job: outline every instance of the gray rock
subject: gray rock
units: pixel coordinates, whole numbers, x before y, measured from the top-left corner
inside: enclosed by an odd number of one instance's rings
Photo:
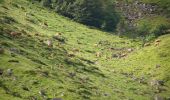
[[[158,64],[157,63],[156,68],[160,68],[162,66]]]
[[[155,95],[154,98],[154,100],[164,100],[164,98],[158,95]]]
[[[20,54],[20,50],[16,48],[10,48],[10,50],[13,54],[14,53]]]
[[[10,76],[13,74],[13,69],[7,69],[7,75]]]
[[[45,90],[41,90],[40,89],[39,94],[44,97],[46,96],[46,94]]]
[[[61,98],[53,98],[50,100],[64,100]]]
[[[150,83],[151,86],[163,86],[164,85],[164,81],[162,80],[151,80]]]

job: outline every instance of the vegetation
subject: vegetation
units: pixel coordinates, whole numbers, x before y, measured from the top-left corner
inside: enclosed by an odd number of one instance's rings
[[[170,35],[167,33],[157,38],[152,38],[152,40],[148,41],[143,45],[143,41],[141,39],[137,38],[120,37],[111,33],[105,32],[77,23],[50,10],[51,8],[45,8],[36,3],[33,3],[28,0],[5,0],[0,5],[0,95],[1,93],[0,100],[43,100],[41,99],[49,100],[53,100],[57,99],[62,100],[130,100],[149,100],[153,99],[157,100],[159,98],[169,100],[170,90],[170,44],[169,46],[170,39]],[[158,26],[168,26],[168,17],[155,16],[151,22],[149,17],[145,17],[144,19],[135,21],[140,24],[138,29],[142,28],[147,30],[139,30],[138,32],[142,31],[151,34],[155,32],[158,34],[163,34],[156,30]],[[56,6],[52,4],[50,4],[52,8]],[[124,20],[120,23],[124,24]]]
[[[43,4],[44,6],[44,4],[48,5],[53,8],[57,12],[60,14],[70,18],[78,22],[82,23],[86,25],[92,26],[109,31],[111,31],[115,30],[117,24],[119,20],[118,14],[115,12],[113,8],[114,8],[113,4],[114,3],[109,0],[104,0],[106,1],[100,0],[65,0],[58,0],[51,2],[49,1],[51,0],[42,0]]]

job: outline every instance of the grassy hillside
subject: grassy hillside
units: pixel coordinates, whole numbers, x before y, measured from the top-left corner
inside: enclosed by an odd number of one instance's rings
[[[151,42],[149,46],[143,48],[141,40],[135,39],[130,39],[125,37],[121,38],[112,34],[89,28],[89,27],[76,23],[42,7],[36,4],[33,4],[25,0],[3,0],[0,5],[0,74],[0,100],[41,100],[43,99],[52,100],[52,98],[58,98],[58,100],[148,100],[160,97],[163,98],[169,99],[170,91],[170,48],[169,44],[170,40],[170,35],[166,35],[159,37],[160,41],[156,47],[154,41]],[[16,37],[10,35],[11,32],[18,32],[22,34]],[[54,47],[49,47],[47,43],[48,40],[52,41]],[[44,93],[39,93],[40,91],[44,91]],[[3,53],[2,50],[6,50]],[[54,35],[58,34],[57,37]]]

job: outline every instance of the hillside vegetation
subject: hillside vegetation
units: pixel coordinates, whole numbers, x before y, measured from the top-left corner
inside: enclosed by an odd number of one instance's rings
[[[134,39],[125,37],[120,37],[111,33],[101,31],[75,22],[69,19],[59,15],[55,12],[36,3],[33,3],[28,0],[1,0],[0,3],[0,100],[76,100],[153,100],[170,100],[170,90],[170,36],[167,31],[166,35],[163,35],[144,44],[139,37]],[[169,22],[165,21],[161,21],[163,24]]]

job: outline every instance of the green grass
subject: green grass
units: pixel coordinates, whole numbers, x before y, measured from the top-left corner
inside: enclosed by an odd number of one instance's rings
[[[0,5],[0,47],[5,48],[5,53],[0,55],[0,69],[3,69],[4,74],[0,76],[0,100],[32,100],[33,97],[42,100],[42,98],[38,92],[41,90],[45,90],[47,98],[63,98],[63,100],[130,100],[150,100],[157,94],[167,99],[170,94],[170,79],[169,81],[170,73],[170,47],[169,45],[170,35],[165,35],[160,37],[161,41],[159,45],[155,47],[153,42],[150,46],[143,48],[141,47],[142,43],[139,39],[130,39],[125,37],[121,38],[110,33],[103,32],[95,29],[90,29],[89,27],[76,23],[53,12],[43,8],[37,4],[33,4],[25,0],[6,0],[3,4]],[[158,93],[156,88],[152,87],[149,83],[152,79],[156,79],[165,81],[165,85],[159,87],[166,90]],[[52,38],[59,31],[65,39],[65,43],[61,43],[61,42]],[[12,31],[22,32],[22,36],[15,38],[11,37],[8,33]],[[123,58],[111,58],[112,54],[120,54],[124,53],[128,55]],[[44,42],[49,39],[53,41],[53,48],[49,48]],[[139,78],[144,77],[144,83],[139,83],[138,80],[132,80],[132,76]],[[13,75],[8,77],[7,73],[7,69],[13,69]],[[48,24],[48,28],[42,28],[41,25],[45,20]],[[69,57],[68,53],[74,52],[75,57]],[[101,52],[101,57],[96,57],[96,52]],[[130,48],[134,48],[134,52],[126,52]],[[15,60],[20,61],[17,63],[8,61]],[[16,48],[17,50],[10,51],[11,48]],[[155,68],[156,64],[161,66],[159,68]],[[36,32],[41,35],[36,36]],[[109,50],[109,48],[114,48],[113,50]],[[80,51],[75,51],[74,49],[78,49]],[[97,46],[94,44],[100,44]]]

